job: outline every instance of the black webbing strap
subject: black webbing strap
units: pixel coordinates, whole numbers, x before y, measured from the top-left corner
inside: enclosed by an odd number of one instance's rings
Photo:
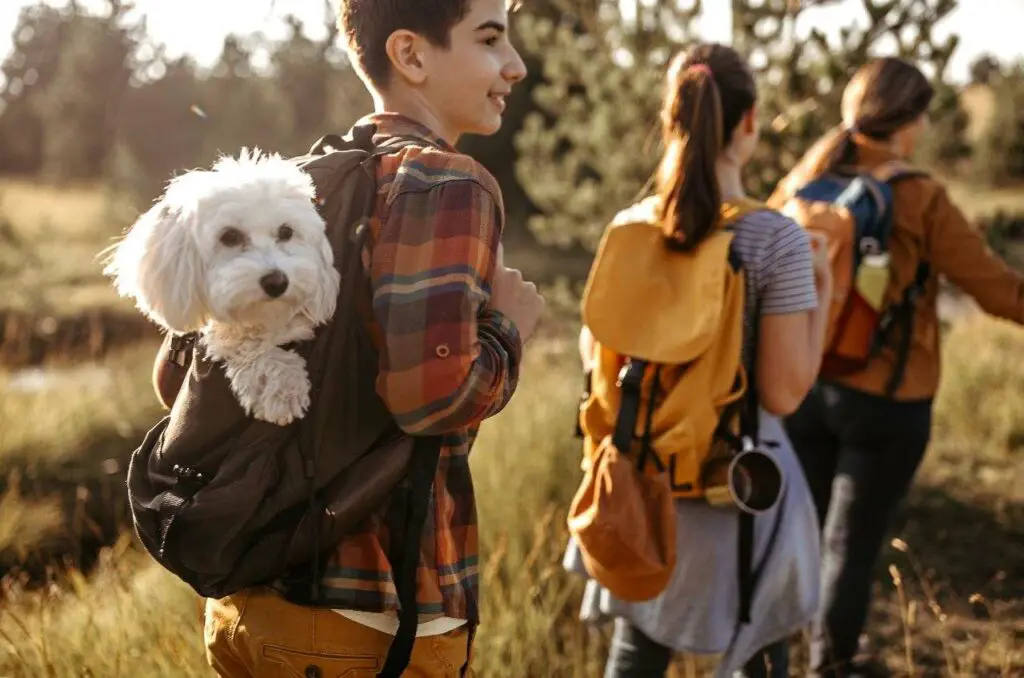
[[[757,301],[750,317],[751,321],[751,352],[746,361],[747,367],[747,389],[742,400],[743,404],[740,417],[740,431],[744,446],[749,443],[756,447],[759,443],[759,407],[756,372],[760,321],[760,301]],[[754,543],[754,515],[740,509],[738,531],[738,576],[740,609],[739,618],[741,625],[751,622],[751,611],[754,589],[753,547]]]
[[[896,350],[896,362],[893,373],[887,383],[885,394],[890,399],[902,384],[909,355],[913,331],[914,317],[918,300],[923,296],[930,274],[930,266],[924,261],[918,266],[914,281],[906,290],[903,298],[897,308],[893,310],[893,316],[890,323],[899,324],[900,330],[899,344]],[[889,325],[881,339],[880,343],[887,342],[891,325]]]
[[[653,460],[659,472],[664,472],[665,468],[658,455],[654,453],[651,442],[655,402],[659,386],[660,365],[655,367],[650,386],[648,401],[648,407],[645,418],[644,430],[642,435],[641,448],[637,461],[637,470],[642,473],[648,460]]]
[[[382,670],[377,674],[378,678],[399,678],[408,666],[415,641],[418,623],[417,584],[416,576],[420,560],[420,542],[431,499],[433,485],[440,453],[442,440],[440,436],[422,436],[415,439],[409,474],[408,500],[405,506],[404,532],[401,539],[396,539],[392,542],[389,555],[394,571],[394,581],[400,606],[398,630],[389,650]]]
[[[620,377],[621,402],[612,439],[613,443],[620,453],[627,454],[631,451],[641,402],[641,387],[644,374],[647,365],[646,361],[630,359],[624,367]]]
[[[890,341],[894,325],[898,325],[900,333],[899,344],[896,348],[896,362],[893,373],[887,383],[885,395],[891,399],[902,383],[909,354],[917,301],[924,294],[931,271],[928,263],[922,260],[917,267],[914,281],[908,286],[899,304],[889,312],[884,315],[880,323],[872,350],[872,356]],[[900,180],[927,175],[927,173],[899,161],[893,161],[882,165],[872,172],[874,178],[887,184],[891,187]],[[890,203],[884,217],[887,223],[887,231],[891,231],[895,225],[894,207]]]
[[[629,454],[632,450],[641,402],[641,389],[644,375],[649,362],[637,359],[630,359],[620,373],[619,384],[621,392],[621,402],[612,439],[613,444],[623,454]],[[664,465],[650,447],[651,428],[660,367],[655,370],[650,389],[650,398],[640,452],[636,461],[637,469],[642,472],[648,460],[656,464],[659,471],[665,471]]]

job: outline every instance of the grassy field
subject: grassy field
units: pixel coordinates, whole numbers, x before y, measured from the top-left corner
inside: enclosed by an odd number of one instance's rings
[[[992,320],[980,319],[960,322],[950,334],[946,384],[937,407],[935,443],[893,536],[900,540],[885,551],[877,579],[878,597],[872,615],[872,639],[894,670],[904,672],[911,662],[917,675],[1012,676],[1024,669],[1021,639],[1024,634],[1024,464],[1024,414],[1019,395],[1024,389],[1024,375],[1006,368],[1024,349],[1024,335]],[[523,374],[523,387],[508,409],[485,426],[473,457],[484,538],[484,615],[477,666],[482,676],[599,676],[607,634],[582,627],[575,619],[580,590],[578,583],[562,572],[559,561],[565,539],[564,512],[579,477],[577,445],[569,434],[578,381],[571,339],[534,344]],[[198,602],[190,592],[136,551],[127,537],[104,551],[94,572],[87,577],[73,569],[42,590],[25,587],[23,578],[7,576],[0,614],[0,675],[12,677],[106,675],[204,676]],[[0,457],[6,467],[50,466],[67,470],[72,459],[80,476],[91,477],[121,460],[156,414],[146,393],[145,353],[128,352],[105,364],[117,386],[104,389],[105,398],[90,397],[84,388],[42,410],[38,397],[4,391],[3,431],[18,431],[4,437]],[[33,545],[61,538],[69,522],[57,514],[59,500],[11,498],[18,510],[0,514],[0,551],[30,553]],[[29,438],[40,455],[29,460],[20,452]],[[43,418],[44,426],[25,426],[30,411]],[[967,402],[980,406],[975,416],[967,415]],[[793,652],[802,653],[798,638]]]
[[[0,677],[208,676],[202,653],[200,601],[139,551],[125,528],[123,478],[127,455],[161,414],[151,391],[149,368],[155,346],[151,331],[132,334],[110,318],[133,318],[133,309],[113,298],[100,276],[94,254],[132,220],[125,210],[91,188],[74,189],[57,197],[32,185],[0,182],[0,283],[21,292],[0,302],[0,314],[31,319],[23,324],[47,359],[41,370],[11,360],[0,373]],[[932,448],[878,566],[870,640],[898,676],[1012,676],[1024,674],[1024,379],[1016,361],[1024,352],[1024,332],[1000,322],[969,315],[955,320],[947,336],[943,388],[937,404]],[[581,585],[562,571],[560,560],[566,537],[564,515],[580,476],[578,443],[570,436],[579,379],[571,319],[555,304],[541,340],[530,345],[520,390],[506,411],[485,425],[473,456],[483,541],[483,624],[475,666],[482,677],[581,677],[601,675],[608,630],[584,628],[576,619]],[[100,334],[120,335],[123,342],[95,336],[73,324],[91,314]],[[39,326],[47,318],[57,327],[72,326],[61,343]],[[804,652],[802,638],[793,639],[794,673]],[[80,343],[91,339],[101,347],[75,352]],[[4,342],[20,337],[6,325]],[[9,247],[32,256],[24,262]]]

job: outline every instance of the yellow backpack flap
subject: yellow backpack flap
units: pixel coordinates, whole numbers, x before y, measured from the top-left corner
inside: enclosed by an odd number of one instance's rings
[[[750,212],[766,208],[753,200],[722,205],[721,227],[692,252],[675,252],[665,246],[663,233],[655,217],[655,205],[652,198],[621,213],[603,234],[582,298],[582,319],[595,338],[595,352],[589,394],[581,405],[580,428],[583,434],[585,458],[592,459],[598,448],[613,436],[622,400],[622,378],[631,362],[641,361],[651,367],[642,371],[640,415],[637,419],[633,448],[622,453],[639,454],[639,440],[647,431],[653,464],[643,464],[646,473],[667,472],[673,498],[697,498],[705,496],[704,467],[726,406],[737,402],[746,392],[746,380],[742,362],[745,292],[744,274],[731,255],[733,234],[727,227]],[[655,388],[658,395],[655,407],[650,411],[650,395]],[[734,434],[738,420],[723,423]]]

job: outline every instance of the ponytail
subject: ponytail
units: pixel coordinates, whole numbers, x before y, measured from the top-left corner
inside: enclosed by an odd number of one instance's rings
[[[660,218],[667,244],[672,249],[689,251],[697,247],[716,226],[721,208],[721,192],[716,171],[716,161],[724,145],[722,102],[711,69],[706,64],[695,64],[679,73],[674,97],[669,98],[662,116],[666,148],[658,170],[657,190],[660,208]]]
[[[857,131],[854,126],[841,123],[827,132],[817,141],[812,146],[794,169],[794,172],[802,176],[817,177],[834,171],[841,167],[855,164],[857,160],[857,146],[853,139]]]
[[[910,62],[894,57],[884,57],[869,62],[856,71],[844,90],[841,109],[843,122],[822,136],[787,175],[786,184],[792,176],[796,181],[805,182],[843,167],[852,167],[858,164],[858,145],[855,136],[885,142],[902,127],[926,112],[934,95],[934,89],[923,73]]]

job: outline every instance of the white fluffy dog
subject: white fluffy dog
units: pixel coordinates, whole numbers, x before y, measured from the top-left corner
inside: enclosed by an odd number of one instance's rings
[[[280,346],[313,337],[314,328],[330,319],[334,312],[340,277],[333,264],[333,252],[325,234],[325,225],[315,209],[315,191],[310,177],[286,158],[243,149],[238,158],[223,157],[209,170],[190,171],[171,180],[163,197],[131,227],[113,248],[104,272],[111,277],[120,296],[133,298],[140,310],[157,324],[177,334],[196,331],[210,358],[223,361],[230,386],[248,415],[282,426],[303,416],[310,403],[310,384],[303,357]]]

